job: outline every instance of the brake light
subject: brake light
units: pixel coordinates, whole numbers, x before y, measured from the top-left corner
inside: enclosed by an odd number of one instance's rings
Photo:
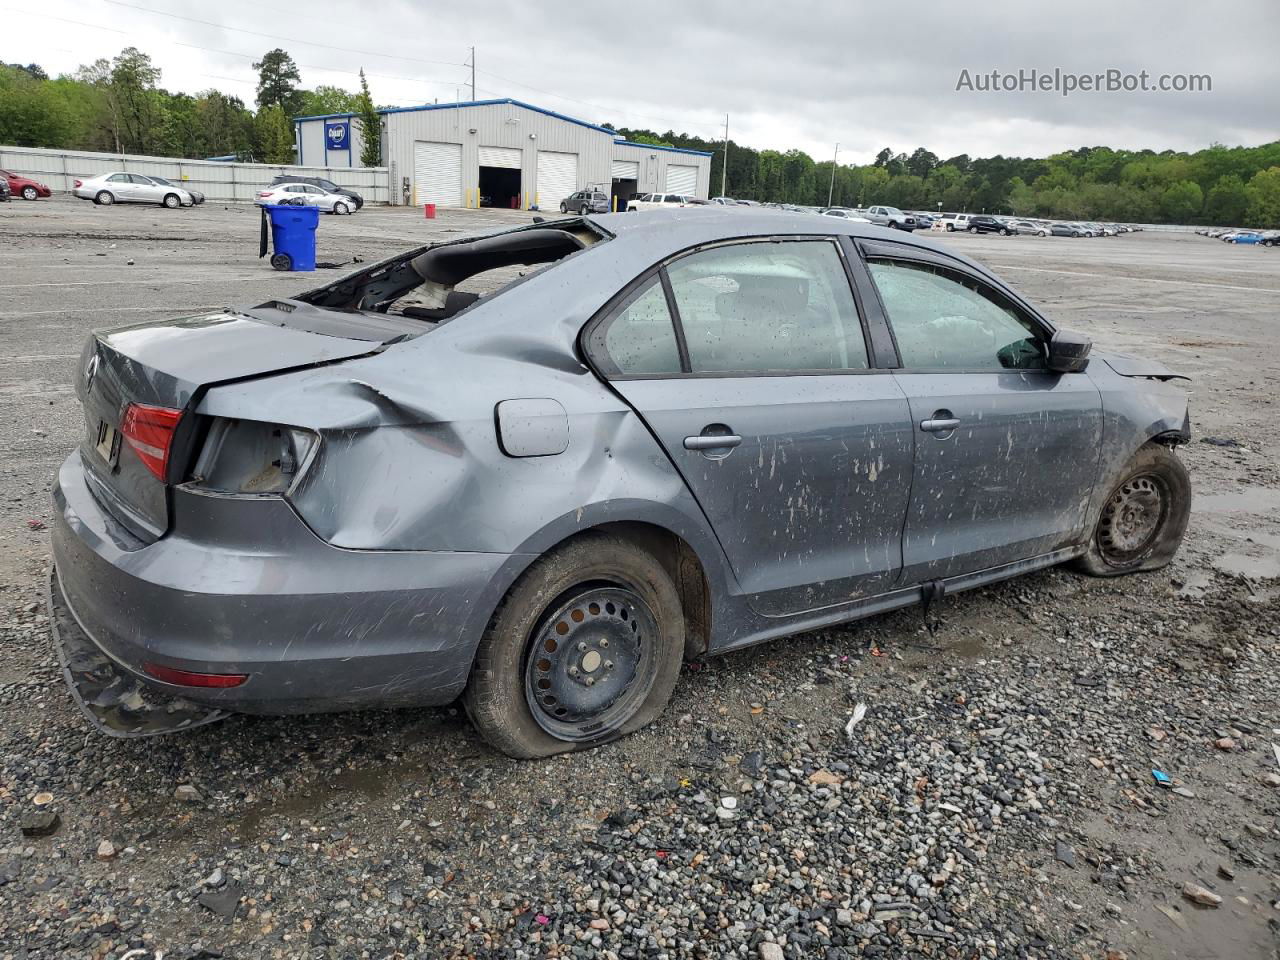
[[[272,191],[266,190],[257,192],[259,197],[266,197],[271,195]]]
[[[125,411],[120,431],[124,439],[139,457],[146,468],[163,482],[165,481],[171,444],[182,414],[181,410],[141,404],[130,404]]]
[[[75,188],[78,188],[82,186],[82,181],[76,178],[73,182]]]
[[[213,674],[193,672],[169,667],[145,661],[143,668],[146,673],[157,679],[167,683],[184,686],[210,688],[228,688],[238,686],[247,681],[248,675],[240,674]]]

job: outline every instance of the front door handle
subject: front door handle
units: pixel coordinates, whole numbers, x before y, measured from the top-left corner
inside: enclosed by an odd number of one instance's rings
[[[947,432],[956,429],[960,424],[960,419],[951,417],[949,418],[933,418],[924,420],[920,422],[920,429],[925,432],[938,433]]]
[[[683,445],[686,450],[704,450],[736,447],[742,443],[742,437],[737,435],[697,435],[684,438]]]

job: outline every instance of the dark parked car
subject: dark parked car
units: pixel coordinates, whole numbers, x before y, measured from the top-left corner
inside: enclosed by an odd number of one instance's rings
[[[4,178],[0,178],[0,202],[8,202],[11,198],[11,191],[8,183]]]
[[[1001,279],[940,243],[834,217],[712,208],[692,217],[684,210],[578,217],[417,248],[292,298],[92,334],[75,369],[87,431],[59,470],[53,497],[51,620],[75,696],[95,722],[120,735],[187,728],[231,712],[286,713],[448,702],[459,696],[480,732],[501,751],[526,758],[604,743],[643,727],[663,711],[684,661],[941,597],[1068,561],[1100,577],[1164,567],[1178,549],[1189,514],[1189,477],[1172,448],[1190,438],[1187,400],[1160,363],[1090,351],[1087,338],[1057,328]]]
[[[1056,236],[1078,237],[1083,236],[1081,232],[1075,225],[1066,223],[1052,223],[1049,228],[1051,235]]]
[[[357,210],[362,208],[364,201],[361,195],[352,190],[340,187],[332,181],[324,178],[299,177],[282,174],[274,178],[268,186],[302,183],[319,187],[329,193],[335,193],[344,195],[352,199]]]
[[[1005,222],[993,216],[985,215],[971,215],[968,221],[967,230],[971,233],[998,233],[1002,235],[1008,235],[1013,232],[1010,226]]]
[[[47,198],[51,196],[51,190],[47,185],[28,177],[5,170],[0,170],[0,177],[6,184],[9,195],[21,197],[25,200],[32,201],[41,198]]]

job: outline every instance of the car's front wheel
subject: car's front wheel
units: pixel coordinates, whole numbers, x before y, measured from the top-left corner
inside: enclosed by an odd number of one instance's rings
[[[341,202],[335,202],[333,206],[332,212],[337,215],[345,215],[349,213],[349,210],[346,204]]]
[[[165,195],[163,199],[163,204],[166,208],[173,209],[178,208],[181,204],[180,198],[175,194],[170,193]]]
[[[567,211],[567,206],[564,202],[560,202],[560,212],[563,214],[567,214],[568,210]]]
[[[571,541],[538,560],[515,584],[494,615],[480,643],[462,702],[481,735],[498,750],[516,758],[534,758],[600,745],[641,729],[661,714],[675,686],[683,656],[685,628],[678,592],[661,562],[627,540],[593,532]]]
[[[29,185],[22,188],[21,194],[24,200],[31,201],[35,201],[39,195],[37,189],[34,187]]]
[[[1087,551],[1077,562],[1084,572],[1097,576],[1113,576],[1162,568],[1170,562],[1181,544],[1190,515],[1191,489],[1189,474],[1173,449],[1162,444],[1149,443],[1139,450],[1109,494],[1088,544]]]

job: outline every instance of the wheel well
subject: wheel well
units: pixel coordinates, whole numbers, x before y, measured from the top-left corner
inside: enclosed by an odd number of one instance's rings
[[[683,538],[660,526],[638,521],[621,521],[601,524],[575,534],[556,547],[591,532],[606,533],[628,541],[649,553],[662,564],[678,590],[686,624],[685,659],[692,659],[704,654],[709,647],[711,624],[711,606],[710,589],[704,568],[697,554]]]

